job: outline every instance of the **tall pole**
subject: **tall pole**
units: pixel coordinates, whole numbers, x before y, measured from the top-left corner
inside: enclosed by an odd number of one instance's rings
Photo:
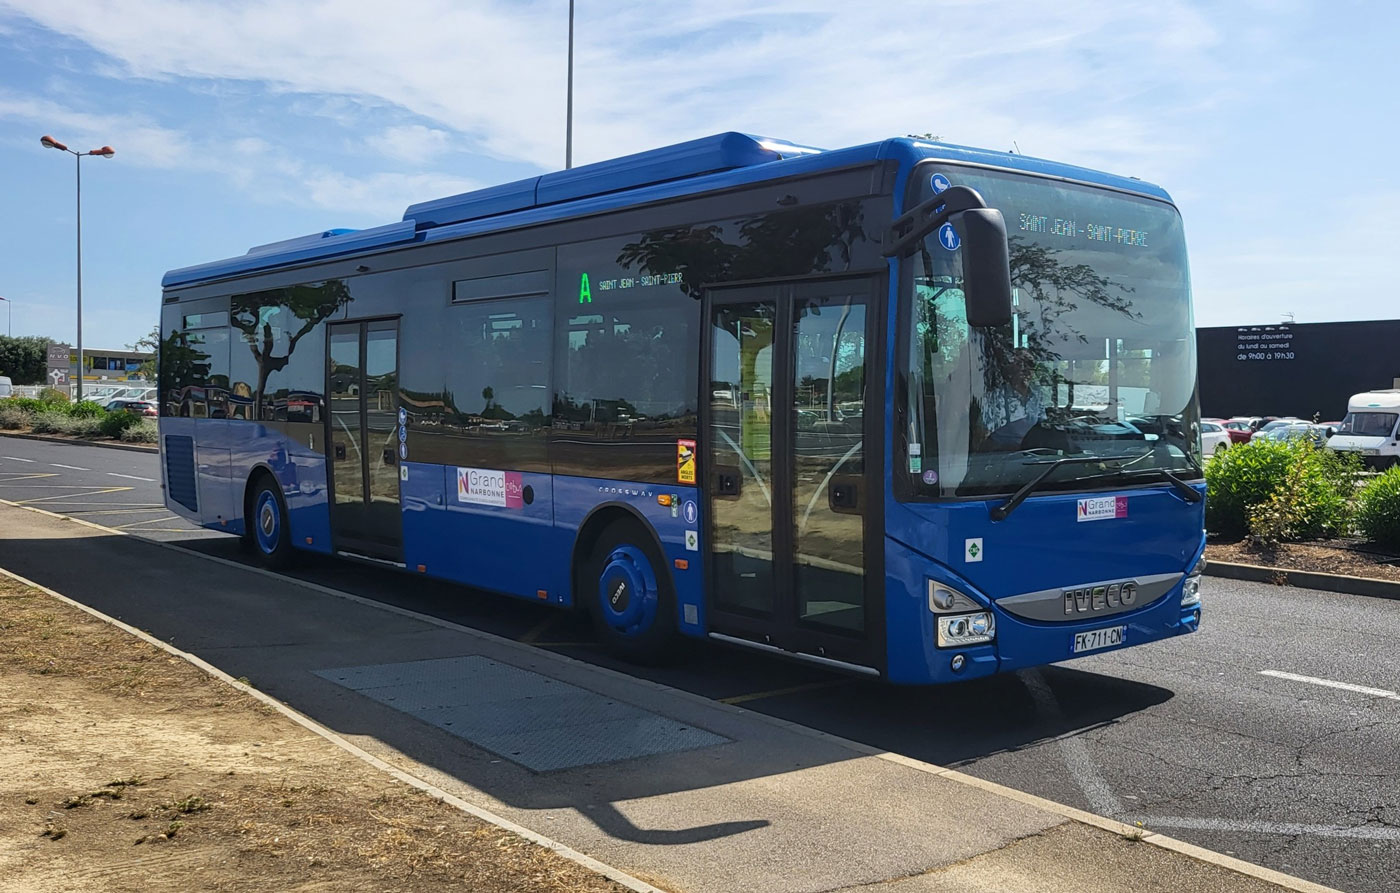
[[[75,159],[76,178],[77,256],[77,347],[78,351],[77,368],[76,402],[83,400],[83,381],[84,363],[82,313],[82,269],[81,226],[81,154],[76,154]]]
[[[572,168],[572,123],[573,101],[573,67],[574,45],[574,0],[569,0],[568,50],[567,93],[566,122],[566,170]]]

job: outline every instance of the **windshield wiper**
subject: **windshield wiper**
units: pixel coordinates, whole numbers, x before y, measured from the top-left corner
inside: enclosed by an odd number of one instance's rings
[[[1135,456],[1100,456],[1094,455],[1067,457],[1046,463],[1045,469],[1025,484],[1004,503],[990,509],[989,514],[992,521],[1002,521],[1013,511],[1047,478],[1059,468],[1066,465],[1122,461],[1132,464],[1151,455],[1151,451]]]
[[[1129,472],[1119,472],[1118,477],[1125,477],[1159,476],[1169,482],[1173,487],[1187,502],[1194,503],[1201,501],[1202,497],[1201,493],[1184,480],[1166,468],[1155,468]]]

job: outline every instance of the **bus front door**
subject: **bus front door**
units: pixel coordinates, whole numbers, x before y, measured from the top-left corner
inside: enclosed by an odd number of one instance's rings
[[[398,324],[395,319],[331,324],[329,333],[328,374],[329,414],[327,435],[332,534],[335,550],[393,562],[402,562],[400,499],[398,395]]]
[[[874,282],[863,279],[714,290],[707,295],[708,365],[701,472],[707,493],[707,572],[711,628],[714,633],[866,668],[881,666],[882,599],[878,580],[867,574],[867,512],[880,510],[867,469],[867,433],[879,420],[879,406],[868,401],[875,374],[869,360]]]

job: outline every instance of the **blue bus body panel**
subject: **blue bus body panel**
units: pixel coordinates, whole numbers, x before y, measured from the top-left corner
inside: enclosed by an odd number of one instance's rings
[[[413,241],[416,237],[416,230],[412,222],[401,222],[363,230],[329,230],[324,233],[256,247],[244,256],[168,271],[162,279],[162,286],[166,288],[215,280],[256,271],[263,271],[308,261],[367,251]]]

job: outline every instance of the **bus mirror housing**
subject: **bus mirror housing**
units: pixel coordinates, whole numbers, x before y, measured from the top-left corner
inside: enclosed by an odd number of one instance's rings
[[[921,240],[947,223],[959,232],[961,243],[950,243],[945,247],[961,249],[962,256],[967,320],[971,327],[986,328],[1008,324],[1012,317],[1008,239],[1001,211],[989,207],[977,191],[965,186],[951,186],[901,215],[892,222],[884,237],[883,254],[887,257],[906,256],[917,248]]]
[[[964,211],[956,221],[962,231],[962,253],[967,322],[973,328],[992,328],[1009,324],[1012,318],[1012,290],[1009,267],[1009,246],[1003,217],[999,209],[975,208]]]

